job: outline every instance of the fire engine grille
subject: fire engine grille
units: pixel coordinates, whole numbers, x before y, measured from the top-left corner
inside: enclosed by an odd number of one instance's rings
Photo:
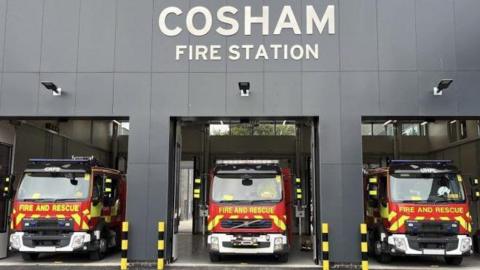
[[[247,219],[243,220],[234,220],[229,219],[225,220],[222,220],[221,224],[222,228],[241,228],[258,229],[271,228],[272,226],[272,221],[270,220],[251,220]]]
[[[74,228],[74,221],[71,219],[23,219],[23,230],[26,232],[35,233],[50,234],[65,233],[72,232]]]

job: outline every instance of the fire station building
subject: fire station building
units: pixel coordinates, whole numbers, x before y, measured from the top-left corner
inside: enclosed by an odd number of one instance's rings
[[[480,21],[478,0],[258,0],[254,1],[234,0],[0,0],[0,116],[2,120],[23,119],[129,119],[127,179],[127,219],[129,223],[129,260],[134,261],[154,261],[157,255],[157,222],[164,220],[167,225],[167,258],[175,256],[176,212],[176,182],[178,171],[187,159],[195,164],[194,177],[206,182],[209,169],[218,159],[284,159],[281,137],[248,141],[247,136],[216,137],[206,142],[204,130],[196,127],[228,126],[231,134],[234,124],[274,123],[276,130],[291,123],[297,126],[296,138],[292,142],[291,153],[301,148],[304,154],[293,154],[290,160],[297,173],[310,182],[310,195],[303,205],[311,211],[304,229],[314,235],[313,248],[321,254],[320,223],[329,223],[330,261],[340,263],[360,263],[360,224],[364,222],[364,206],[362,172],[365,162],[365,142],[362,137],[365,124],[394,119],[418,123],[435,120],[476,119],[480,116]],[[199,204],[194,204],[194,232],[201,233]],[[477,163],[473,174],[480,174]],[[46,82],[55,85],[49,91]]]

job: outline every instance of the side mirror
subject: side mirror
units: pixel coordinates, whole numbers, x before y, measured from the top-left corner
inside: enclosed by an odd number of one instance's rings
[[[7,199],[9,199],[13,197],[13,183],[15,179],[15,176],[13,175],[9,175],[0,179],[1,183],[0,184],[0,189],[2,193],[2,198]]]
[[[378,178],[376,177],[369,177],[368,190],[368,195],[370,199],[377,200],[379,196],[378,191]]]
[[[478,188],[480,185],[480,179],[478,177],[474,178],[470,177],[470,181],[472,188]]]
[[[473,201],[477,201],[480,200],[480,179],[476,177],[477,178],[470,178],[472,198]]]
[[[112,179],[107,177],[103,179],[103,204],[107,206],[111,204],[110,203],[112,196]]]

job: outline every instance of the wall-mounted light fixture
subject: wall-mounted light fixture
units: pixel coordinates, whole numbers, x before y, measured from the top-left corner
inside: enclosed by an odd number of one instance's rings
[[[438,84],[437,86],[433,88],[433,95],[436,96],[442,96],[443,94],[443,90],[448,89],[451,84],[452,84],[453,80],[451,79],[442,79]]]
[[[240,92],[240,94],[242,97],[246,97],[250,96],[250,82],[239,82],[238,84]]]
[[[42,81],[41,84],[47,89],[52,91],[54,97],[55,96],[61,96],[62,89],[61,88],[56,86],[53,82],[46,81]]]

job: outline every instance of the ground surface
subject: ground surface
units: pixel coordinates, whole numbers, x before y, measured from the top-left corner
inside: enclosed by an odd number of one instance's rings
[[[201,236],[192,236],[188,234],[181,234],[178,239],[177,260],[167,267],[176,270],[186,269],[205,270],[211,269],[215,270],[224,269],[253,269],[260,270],[283,269],[293,269],[297,270],[310,269],[319,269],[319,265],[314,264],[312,258],[312,252],[308,252],[300,251],[296,244],[292,249],[288,263],[279,263],[274,258],[266,256],[258,257],[259,256],[226,257],[222,262],[216,263],[210,262]],[[43,256],[34,262],[24,262],[18,254],[11,254],[8,258],[0,260],[0,270],[6,269],[17,270],[33,270],[62,269],[69,270],[84,269],[119,270],[119,265],[120,257],[119,253],[109,254],[103,261],[94,262],[90,261],[86,255],[51,255]],[[390,264],[379,264],[374,259],[370,260],[370,269],[375,270],[390,270],[394,269],[403,270],[449,270],[453,269],[466,270],[480,270],[480,256],[466,257],[462,266],[456,267],[451,267],[445,264],[443,260],[438,258],[397,258]],[[130,269],[156,269],[155,265],[151,262],[150,267],[144,266],[131,267]],[[342,267],[331,267],[338,269],[346,269]]]

